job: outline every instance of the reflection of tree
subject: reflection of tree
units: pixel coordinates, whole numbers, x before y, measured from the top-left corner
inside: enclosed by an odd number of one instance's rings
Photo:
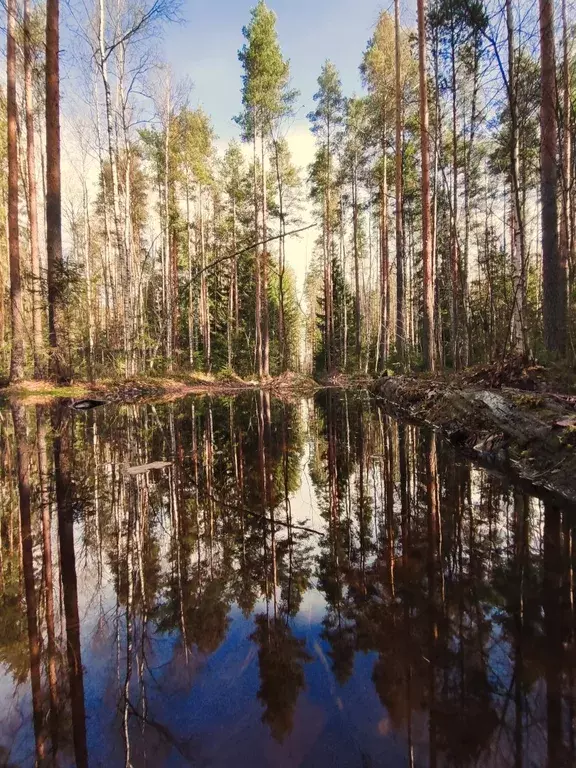
[[[300,693],[304,690],[308,656],[305,642],[294,635],[293,621],[312,582],[327,600],[319,634],[337,684],[343,686],[362,667],[354,665],[356,653],[369,654],[372,683],[394,729],[405,738],[406,763],[447,765],[547,763],[567,766],[575,761],[574,521],[567,510],[540,503],[459,459],[442,441],[413,425],[399,424],[364,396],[330,390],[316,396],[309,422],[309,471],[326,535],[316,538],[300,527],[291,503],[302,477],[303,437],[300,405],[277,401],[264,392],[226,399],[203,397],[189,402],[121,407],[84,414],[55,408],[51,430],[40,407],[35,420],[19,413],[0,424],[0,657],[18,683],[32,684],[31,716],[36,714],[38,749],[65,761],[67,745],[73,741],[78,766],[86,759],[82,658],[78,606],[85,568],[95,577],[98,592],[107,581],[116,590],[116,614],[102,606],[90,648],[101,638],[117,644],[106,687],[119,705],[112,716],[117,733],[124,735],[127,760],[138,763],[148,727],[172,744],[180,743],[162,723],[151,725],[157,692],[156,634],[170,634],[172,656],[163,666],[163,683],[176,680],[193,686],[196,656],[214,654],[228,635],[233,604],[248,618],[259,604],[252,640],[257,646],[264,721],[279,742],[290,733]],[[125,469],[159,459],[171,461],[171,467],[129,475]],[[51,539],[51,510],[58,514],[58,546]],[[59,583],[62,587],[62,615],[59,610]]]
[[[54,421],[54,464],[56,499],[58,518],[58,535],[60,547],[60,562],[66,630],[70,706],[71,710],[74,749],[76,764],[80,768],[88,765],[88,757],[86,739],[86,723],[83,672],[80,638],[80,622],[78,610],[78,590],[74,541],[74,506],[72,478],[69,473],[70,460],[69,425],[61,418],[62,412],[58,412]]]
[[[305,649],[305,640],[294,637],[287,621],[282,617],[272,619],[263,614],[258,614],[255,619],[256,629],[250,638],[257,644],[260,676],[260,687],[257,695],[265,708],[262,719],[269,727],[275,739],[281,742],[292,731],[294,710],[299,695],[305,686],[304,664],[312,659]]]

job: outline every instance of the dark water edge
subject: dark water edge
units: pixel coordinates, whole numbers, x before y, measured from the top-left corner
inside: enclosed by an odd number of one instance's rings
[[[576,764],[575,705],[574,510],[527,494],[525,489],[468,462],[432,433],[390,417],[368,396],[327,390],[310,399],[279,401],[260,391],[232,397],[197,397],[155,405],[106,406],[83,414],[68,408],[16,406],[0,412],[0,765],[126,766],[568,766]]]

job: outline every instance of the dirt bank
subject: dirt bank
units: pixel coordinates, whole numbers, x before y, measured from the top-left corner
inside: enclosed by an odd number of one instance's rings
[[[370,388],[394,411],[436,428],[467,455],[528,482],[535,487],[544,489],[576,504],[576,395],[546,391],[548,385],[545,380],[533,391],[504,385],[501,381],[495,387],[485,380],[475,382],[464,376],[457,377],[421,377],[399,376],[379,380]]]
[[[24,381],[0,388],[0,399],[23,401],[30,405],[48,403],[56,399],[64,399],[78,400],[84,398],[100,399],[107,402],[139,402],[149,400],[172,400],[192,394],[232,395],[251,390],[264,389],[279,397],[288,397],[312,394],[319,386],[311,379],[301,374],[287,373],[280,376],[262,380],[244,380],[239,377],[211,375],[207,374],[187,375],[170,378],[141,378],[125,380],[109,379],[92,382],[75,382],[65,385],[60,385],[50,381]]]

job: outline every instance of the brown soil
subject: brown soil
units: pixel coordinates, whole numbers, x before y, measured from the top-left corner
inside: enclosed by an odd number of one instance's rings
[[[277,377],[273,377],[266,380],[251,380],[247,381],[233,375],[219,376],[202,374],[170,378],[144,378],[128,380],[103,380],[91,383],[87,382],[76,382],[65,385],[60,385],[50,381],[24,381],[0,388],[0,398],[23,401],[29,404],[46,404],[56,399],[73,399],[94,398],[112,402],[133,402],[151,400],[172,400],[191,394],[202,394],[223,395],[258,389],[266,389],[279,397],[283,396],[312,394],[317,388],[315,382],[302,374],[287,373]]]
[[[543,489],[572,502],[576,502],[576,396],[566,374],[559,385],[557,372],[537,366],[524,369],[514,360],[510,365],[471,369],[453,376],[397,376],[378,380],[371,389],[393,410],[437,429],[469,456],[529,482],[535,489]]]

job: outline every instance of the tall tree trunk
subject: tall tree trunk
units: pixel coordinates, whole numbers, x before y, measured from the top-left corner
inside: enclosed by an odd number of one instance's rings
[[[325,290],[326,298],[326,351],[327,369],[331,373],[333,364],[334,325],[333,304],[332,257],[331,224],[331,128],[330,121],[328,118],[327,123],[327,156],[326,160],[327,164],[327,179],[325,195],[326,214],[326,246],[326,286]]]
[[[508,96],[510,115],[510,173],[512,192],[512,210],[513,234],[511,248],[513,256],[512,263],[513,304],[512,341],[513,350],[518,354],[523,355],[528,353],[524,316],[526,285],[526,266],[524,224],[519,182],[518,132],[517,86],[515,68],[514,26],[513,21],[512,0],[506,0],[506,8],[508,43]]]
[[[566,275],[558,245],[557,224],[557,139],[556,84],[554,27],[554,13],[553,0],[539,0],[540,16],[541,78],[541,104],[540,117],[541,139],[541,193],[543,288],[544,341],[548,352],[564,355],[566,346],[566,314],[567,294]]]
[[[187,181],[186,186],[186,211],[187,233],[188,280],[188,329],[189,351],[189,362],[192,369],[194,366],[194,299],[193,278],[192,255],[192,233],[190,215],[190,198],[189,185]]]
[[[403,151],[402,120],[402,95],[401,72],[399,17],[399,0],[395,0],[395,131],[396,155],[395,159],[396,245],[397,279],[397,297],[396,348],[401,365],[404,366],[406,361],[405,294],[404,261],[403,201]]]
[[[261,286],[262,294],[262,360],[263,376],[268,378],[270,371],[270,353],[269,330],[268,287],[268,268],[269,254],[267,242],[267,190],[266,167],[265,136],[264,128],[262,128],[261,135],[261,163],[262,185],[262,239],[263,243],[262,258],[262,282]]]
[[[563,120],[561,150],[562,172],[562,198],[560,224],[560,242],[561,260],[570,277],[569,284],[569,295],[571,296],[574,283],[574,266],[571,250],[571,239],[570,214],[570,199],[572,192],[572,162],[571,109],[571,70],[569,54],[569,33],[566,0],[562,0],[562,51],[563,55],[562,66],[562,114]]]
[[[61,377],[64,373],[61,344],[63,288],[62,237],[60,143],[60,91],[59,68],[59,0],[47,0],[46,13],[46,205],[46,237],[48,300],[49,336],[52,372]]]
[[[99,0],[99,67],[104,89],[108,154],[112,179],[112,190],[113,216],[115,247],[118,255],[120,278],[116,280],[116,288],[120,293],[120,301],[125,350],[126,354],[126,364],[128,364],[128,349],[130,341],[130,330],[128,326],[129,313],[128,300],[128,287],[126,283],[126,259],[123,246],[123,234],[121,225],[120,196],[117,156],[117,142],[115,136],[111,88],[107,65],[110,52],[106,50],[105,29],[105,5],[104,0]]]
[[[170,217],[170,198],[169,165],[170,121],[170,100],[168,87],[164,150],[164,236],[166,260],[166,294],[167,300],[166,315],[166,351],[168,371],[173,371],[173,340],[174,306],[175,298],[173,289],[172,268],[173,253],[172,253]]]
[[[434,371],[436,367],[435,326],[434,297],[435,293],[432,246],[432,236],[430,210],[430,167],[429,144],[429,121],[426,56],[426,0],[418,0],[418,39],[419,61],[420,119],[421,159],[422,237],[423,287],[423,357],[426,370]],[[395,0],[396,16],[396,56],[399,57],[399,0]]]
[[[456,45],[455,39],[454,20],[451,21],[451,46],[450,50],[451,62],[452,120],[452,190],[451,213],[450,252],[451,276],[451,322],[453,365],[455,369],[459,369],[461,365],[460,353],[461,349],[460,326],[460,277],[458,239],[458,151],[457,118]]]
[[[7,5],[7,140],[8,162],[8,225],[10,280],[10,296],[12,335],[10,377],[11,381],[21,380],[24,376],[24,339],[23,302],[21,284],[18,208],[18,153],[17,120],[16,67],[16,43],[15,39],[16,21],[16,0],[8,0]]]
[[[31,296],[34,352],[34,370],[36,378],[41,378],[45,369],[42,306],[42,287],[40,271],[38,232],[37,188],[36,179],[34,113],[32,71],[30,18],[29,9],[29,0],[24,0],[24,75],[26,119],[26,133],[28,200],[29,231],[32,290]]]
[[[261,291],[261,253],[260,246],[256,244],[255,249],[255,352],[255,366],[258,377],[262,377],[263,373],[262,352],[262,313],[261,302],[262,298]],[[253,130],[253,171],[254,215],[254,240],[257,244],[259,240],[259,216],[258,193],[257,156],[257,143],[256,128],[254,125]]]
[[[380,323],[381,327],[380,334],[380,350],[381,370],[386,367],[389,354],[390,332],[390,296],[389,273],[388,210],[388,177],[386,143],[386,127],[384,127],[382,138],[382,150],[383,172],[381,184],[381,198],[380,249],[381,262],[380,271]]]
[[[358,195],[357,168],[355,163],[354,168],[352,182],[352,205],[353,227],[354,267],[355,289],[354,304],[355,326],[355,342],[356,364],[358,371],[361,367],[361,318],[360,285],[360,275],[358,231]]]

